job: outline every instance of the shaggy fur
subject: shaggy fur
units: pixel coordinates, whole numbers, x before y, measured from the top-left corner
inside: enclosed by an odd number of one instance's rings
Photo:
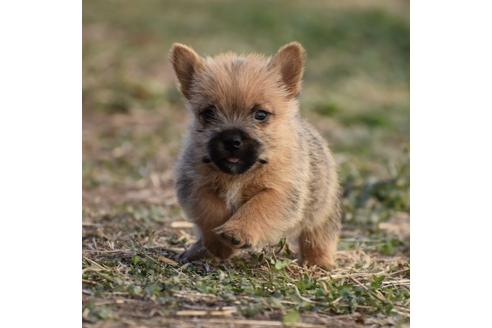
[[[301,45],[294,42],[284,46],[271,58],[256,54],[244,55],[229,53],[213,57],[202,58],[189,47],[179,44],[174,44],[169,54],[188,108],[194,114],[177,167],[177,197],[187,216],[196,224],[200,239],[181,256],[186,260],[192,260],[211,254],[224,260],[242,248],[255,248],[278,242],[283,237],[298,239],[300,260],[307,265],[334,266],[336,248],[340,227],[339,187],[334,160],[325,142],[315,129],[300,117],[297,98],[300,94],[305,54]],[[260,144],[257,162],[243,174],[226,174],[209,160],[208,142],[220,132],[230,128],[241,129]],[[215,118],[213,124],[203,122],[199,114],[211,105],[214,111]],[[255,108],[260,108],[271,114],[265,122],[256,122],[252,114]]]

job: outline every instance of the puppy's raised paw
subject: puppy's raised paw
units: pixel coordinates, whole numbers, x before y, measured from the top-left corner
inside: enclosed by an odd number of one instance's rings
[[[244,233],[244,232],[234,228],[234,226],[225,224],[213,230],[221,239],[225,243],[231,247],[237,249],[244,249],[252,247],[252,243],[251,238]]]

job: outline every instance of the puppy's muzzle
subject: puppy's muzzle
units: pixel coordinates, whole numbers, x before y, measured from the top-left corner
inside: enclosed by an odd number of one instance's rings
[[[208,144],[208,152],[213,163],[223,172],[231,174],[240,174],[246,171],[257,161],[260,147],[260,143],[256,140],[248,135],[244,130],[237,128],[233,128],[231,129],[223,130],[212,137]]]

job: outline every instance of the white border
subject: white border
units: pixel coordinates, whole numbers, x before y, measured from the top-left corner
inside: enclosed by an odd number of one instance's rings
[[[81,327],[81,162],[82,141],[81,126],[81,53],[81,1],[8,1],[0,4],[0,135],[0,247],[2,255],[0,259],[1,306],[0,327]]]
[[[484,327],[491,324],[489,319],[492,271],[490,261],[492,222],[490,207],[491,202],[492,164],[491,157],[492,145],[492,72],[491,68],[492,56],[492,3],[485,1],[414,1],[411,6],[411,322],[413,327]]]

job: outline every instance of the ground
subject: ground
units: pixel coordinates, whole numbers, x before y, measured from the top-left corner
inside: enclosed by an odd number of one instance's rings
[[[91,1],[83,1],[83,267],[83,327],[278,327],[284,325],[304,327],[404,326],[408,324],[410,299],[409,228],[409,30],[407,1],[259,1],[237,2],[215,1]],[[174,191],[173,165],[189,118],[175,84],[167,54],[172,42],[177,41],[190,45],[203,54],[213,54],[227,50],[272,53],[283,44],[293,40],[301,42],[307,50],[308,56],[303,93],[300,100],[303,115],[317,127],[330,144],[338,163],[343,191],[344,217],[336,269],[301,268],[290,248],[283,242],[256,253],[247,253],[224,263],[205,261],[185,264],[177,262],[177,255],[194,241],[193,231],[177,203]]]

